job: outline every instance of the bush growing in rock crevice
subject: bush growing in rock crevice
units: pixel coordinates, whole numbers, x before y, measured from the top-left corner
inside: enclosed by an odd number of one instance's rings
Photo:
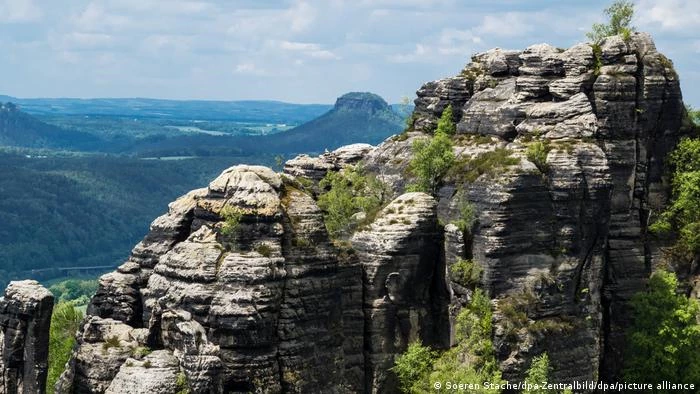
[[[52,388],[59,378],[64,369],[66,363],[69,359],[74,345],[76,341],[75,334],[78,329],[83,318],[82,312],[69,302],[60,302],[54,306],[51,318],[51,322],[49,335],[48,368],[47,387]]]
[[[472,260],[460,259],[450,266],[451,278],[461,285],[467,287],[472,287],[477,285],[481,279],[482,269]]]
[[[337,172],[330,172],[320,181],[319,186],[323,191],[318,198],[318,204],[324,213],[324,220],[327,230],[332,238],[340,238],[349,236],[354,226],[363,222],[370,222],[376,215],[390,196],[390,192],[385,184],[371,174],[367,174],[361,167],[357,166]],[[357,216],[365,216],[363,219]]]
[[[551,149],[548,141],[535,141],[527,144],[526,155],[527,159],[533,163],[534,163],[541,173],[544,174],[548,172],[548,166],[546,162],[548,153]]]
[[[239,229],[240,222],[243,215],[241,210],[235,207],[229,206],[228,205],[221,209],[220,214],[224,222],[220,230],[221,234],[228,237],[232,237],[236,235]]]
[[[453,222],[463,234],[471,233],[473,227],[476,221],[476,214],[474,205],[465,197],[463,193],[461,193],[456,197],[459,205],[459,217]]]
[[[495,150],[482,153],[472,158],[462,158],[456,161],[449,172],[450,178],[457,182],[466,183],[472,183],[482,175],[486,174],[492,176],[503,170],[520,162],[519,158],[511,156],[512,151],[505,148],[496,148]]]
[[[443,112],[439,121],[438,126],[432,138],[416,140],[412,145],[413,157],[407,169],[416,177],[415,183],[411,184],[407,187],[407,191],[421,191],[435,195],[441,185],[443,179],[455,162],[455,156],[453,150],[453,143],[451,137],[456,131],[456,126],[454,125],[451,106],[448,106]]]
[[[672,250],[672,254],[685,260],[692,260],[694,256],[700,253],[700,201],[700,139],[683,139],[671,154],[669,162],[672,168],[672,202],[649,228],[651,232],[662,235],[677,234],[678,240]]]
[[[675,274],[663,271],[657,271],[650,278],[647,291],[636,295],[632,300],[633,324],[627,331],[628,345],[625,355],[625,367],[623,373],[627,381],[644,381],[648,383],[659,383],[663,381],[680,382],[700,382],[700,354],[697,350],[700,346],[700,326],[697,320],[700,309],[697,301],[678,293],[678,282]]]
[[[603,11],[609,18],[608,23],[594,23],[590,31],[586,35],[593,43],[598,43],[608,36],[621,35],[627,42],[631,37],[631,33],[636,30],[631,24],[634,13],[634,3],[622,0],[616,0],[612,5]]]
[[[397,374],[402,390],[408,393],[421,392],[430,392],[434,391],[433,382],[439,382],[482,383],[487,381],[496,384],[504,384],[495,357],[493,344],[491,339],[492,331],[492,313],[489,298],[478,288],[474,293],[471,302],[458,315],[455,328],[456,346],[448,350],[440,352],[434,351],[418,343],[410,345],[408,351],[396,358],[396,363],[392,371]],[[475,393],[497,393],[501,391],[487,389],[482,386],[481,390],[471,391]]]

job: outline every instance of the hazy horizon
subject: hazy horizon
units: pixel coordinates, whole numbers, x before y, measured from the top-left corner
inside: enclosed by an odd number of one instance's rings
[[[473,54],[497,47],[519,50],[543,41],[564,48],[583,41],[592,23],[605,20],[602,11],[610,1],[577,2],[572,0],[558,2],[507,0],[502,2],[442,0],[343,0],[321,1],[277,0],[263,3],[254,1],[69,0],[59,3],[31,0],[0,0],[0,42],[7,56],[0,64],[0,72],[9,77],[0,80],[0,94],[21,98],[140,98],[177,100],[232,101],[278,101],[301,104],[332,104],[338,96],[353,90],[377,93],[391,103],[399,102],[402,96],[412,97],[423,82],[457,74]],[[689,0],[654,1],[638,0],[634,26],[653,35],[658,49],[672,59],[680,76],[685,102],[700,107],[700,91],[693,88],[700,83],[700,31],[694,28],[700,15],[700,3]]]

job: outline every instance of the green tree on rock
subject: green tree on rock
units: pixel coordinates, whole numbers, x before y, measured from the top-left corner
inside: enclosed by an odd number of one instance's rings
[[[533,358],[530,367],[527,372],[525,383],[533,388],[523,390],[523,394],[555,394],[557,391],[544,388],[540,386],[543,382],[549,382],[550,364],[547,352]]]
[[[444,351],[434,351],[418,343],[411,344],[407,351],[398,357],[392,370],[398,377],[400,387],[404,393],[421,393],[434,392],[434,382],[453,382],[481,384],[488,382],[500,385],[504,384],[495,356],[492,338],[493,333],[492,320],[493,316],[490,301],[480,288],[473,293],[472,301],[458,315],[455,327],[455,340],[456,346]],[[481,389],[469,391],[471,393],[499,393],[501,390],[482,387]]]
[[[674,255],[691,261],[700,251],[700,139],[683,139],[670,156],[670,164],[673,169],[672,176],[672,202],[650,227],[650,231],[657,234],[677,234],[679,240],[673,248]]]
[[[662,381],[700,383],[700,325],[696,322],[700,309],[696,301],[678,293],[678,282],[675,274],[663,271],[657,271],[650,278],[647,291],[636,295],[631,302],[633,311],[634,321],[627,334],[628,345],[625,360],[624,378],[631,382],[658,383]]]
[[[453,119],[454,119],[453,114],[453,109],[451,105],[448,105],[443,112],[438,122],[435,134],[442,133],[450,136],[456,134],[456,126]]]
[[[435,195],[440,187],[443,178],[453,166],[456,160],[453,150],[453,145],[451,137],[457,130],[452,117],[452,109],[449,105],[443,112],[434,135],[429,139],[422,139],[414,141],[412,147],[413,157],[409,165],[409,171],[417,178],[414,184],[409,185],[408,191],[422,191]]]
[[[598,43],[607,36],[622,35],[627,39],[635,29],[631,24],[634,13],[634,4],[630,1],[620,0],[616,0],[610,7],[604,10],[605,15],[609,17],[608,23],[593,23],[592,30],[585,35],[593,42]]]

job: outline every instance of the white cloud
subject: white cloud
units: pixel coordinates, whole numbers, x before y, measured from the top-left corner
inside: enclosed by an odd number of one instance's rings
[[[64,38],[65,39],[64,44],[74,49],[84,49],[99,48],[103,49],[113,43],[113,38],[110,34],[96,33],[88,33],[74,32],[66,35]]]
[[[641,0],[637,6],[637,16],[636,21],[642,27],[647,27],[660,26],[662,30],[671,31],[677,31],[691,29],[693,33],[697,33],[700,19],[700,1],[696,0],[667,0],[661,1]]]
[[[306,30],[312,25],[316,18],[316,9],[306,2],[298,2],[290,9],[286,13],[287,18],[289,19],[291,30],[294,32],[298,32]]]
[[[121,30],[127,28],[131,25],[131,20],[129,17],[109,12],[100,4],[96,2],[90,2],[73,20],[74,24],[77,29],[83,31],[103,31],[111,29]]]
[[[23,22],[31,22],[40,20],[43,16],[43,10],[34,4],[33,0],[0,0],[0,22],[16,23]]]
[[[260,76],[264,76],[268,75],[267,71],[263,69],[259,68],[253,63],[243,63],[236,65],[233,73],[248,75]]]
[[[428,46],[421,44],[415,44],[415,47],[413,51],[409,53],[395,54],[388,56],[388,61],[395,63],[406,63],[423,62],[428,60],[429,56],[432,52]]]
[[[439,43],[438,52],[442,55],[460,55],[466,59],[474,51],[475,45],[479,45],[482,41],[480,37],[476,35],[470,30],[460,30],[452,28],[442,30],[438,43]]]
[[[537,19],[542,19],[532,14],[516,12],[508,12],[503,14],[485,15],[481,24],[474,29],[482,35],[501,37],[515,37],[524,35],[533,31],[536,26],[542,27]]]
[[[281,41],[277,44],[279,48],[287,51],[298,52],[310,57],[319,59],[332,60],[336,60],[341,58],[329,50],[327,50],[322,48],[320,44],[314,43],[295,42],[287,41]]]
[[[189,36],[162,34],[148,35],[141,43],[141,48],[146,51],[150,52],[167,51],[171,51],[186,52],[192,49],[193,38]]]

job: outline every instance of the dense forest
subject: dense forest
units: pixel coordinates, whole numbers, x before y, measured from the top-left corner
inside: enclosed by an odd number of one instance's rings
[[[17,277],[27,277],[26,271],[54,267],[93,266],[115,266],[126,256],[130,249],[148,230],[148,225],[153,219],[167,210],[167,204],[178,196],[193,188],[203,186],[225,168],[240,162],[270,164],[274,163],[274,158],[264,156],[239,158],[221,157],[198,158],[179,160],[149,160],[102,155],[38,156],[5,153],[0,155],[0,219],[3,224],[0,228],[0,281],[0,285]]]

